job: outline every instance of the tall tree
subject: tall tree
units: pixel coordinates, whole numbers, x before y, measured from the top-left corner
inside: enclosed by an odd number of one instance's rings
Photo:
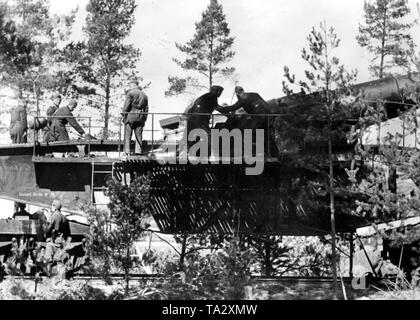
[[[81,68],[85,70],[84,79],[92,84],[97,85],[101,92],[95,92],[104,102],[104,127],[103,134],[105,139],[108,135],[108,131],[110,116],[110,110],[112,91],[121,86],[121,80],[130,75],[135,75],[136,64],[140,57],[140,51],[130,44],[125,43],[126,38],[130,35],[131,30],[135,22],[135,18],[134,13],[137,6],[135,0],[90,0],[87,9],[87,14],[86,24],[84,31],[87,37],[84,54],[89,57],[80,62],[85,63]]]
[[[234,38],[230,36],[230,32],[222,6],[215,0],[211,0],[209,5],[202,15],[201,21],[196,23],[196,31],[192,39],[184,45],[176,43],[176,47],[187,56],[183,61],[174,58],[173,61],[185,71],[194,71],[198,73],[201,79],[189,76],[185,78],[173,76],[168,77],[170,87],[165,93],[167,96],[184,93],[188,87],[197,88],[209,88],[213,85],[215,78],[219,75],[226,77],[230,76],[235,72],[235,68],[224,66],[233,58],[235,54],[231,49],[234,42]]]
[[[349,118],[347,114],[351,109],[343,105],[342,100],[344,94],[348,93],[348,86],[356,78],[356,72],[347,72],[345,68],[340,61],[332,52],[339,47],[340,40],[332,27],[328,28],[326,22],[322,22],[317,30],[314,26],[308,37],[308,49],[302,49],[302,58],[310,66],[309,70],[305,70],[305,79],[298,82],[299,87],[303,93],[309,93],[313,97],[314,101],[319,107],[318,113],[312,116],[312,120],[315,124],[310,128],[311,136],[316,136],[320,143],[326,143],[328,151],[328,158],[326,162],[328,168],[327,172],[319,168],[318,159],[309,165],[310,161],[306,160],[308,168],[313,167],[314,172],[320,172],[324,171],[325,178],[323,182],[325,190],[325,195],[329,195],[329,205],[331,225],[332,248],[333,264],[332,269],[335,288],[337,279],[336,242],[335,219],[337,206],[336,199],[336,195],[340,189],[334,169],[335,165],[334,143],[343,132],[343,127],[338,125],[344,119]],[[289,83],[295,84],[295,76],[290,74],[289,68],[285,67],[285,76]],[[286,93],[290,94],[291,92],[287,84],[283,82],[284,89]]]
[[[89,208],[89,219],[91,227],[91,231],[88,242],[90,251],[89,253],[92,259],[100,258],[97,267],[106,280],[109,275],[111,265],[113,264],[123,269],[125,276],[125,296],[129,293],[130,272],[134,265],[135,259],[132,255],[134,243],[139,240],[145,231],[150,227],[149,223],[150,217],[150,177],[142,175],[132,180],[130,186],[125,185],[111,179],[108,183],[106,195],[110,197],[110,202],[108,206],[110,212],[103,212],[99,211],[95,208]]]
[[[33,45],[28,37],[24,37],[19,35],[16,24],[11,20],[7,18],[6,14],[7,10],[5,6],[0,4],[0,63],[2,71],[1,76],[2,80],[7,79],[9,74],[18,71],[22,73],[32,61],[31,53],[33,49]]]
[[[57,63],[58,52],[57,47],[69,38],[77,9],[70,12],[70,14],[59,16],[50,14],[49,0],[19,0],[11,3],[7,2],[3,2],[7,17],[14,21],[17,36],[23,39],[29,39],[31,45],[31,49],[25,51],[26,58],[22,54],[18,64],[14,63],[8,65],[6,80],[7,84],[15,86],[21,96],[30,92],[33,94],[36,106],[37,114],[39,113],[39,102],[44,90],[49,89],[55,90],[60,86],[56,76],[60,69]]]
[[[365,47],[373,56],[372,63],[369,68],[372,76],[382,78],[395,66],[402,67],[407,67],[409,63],[409,57],[414,46],[412,38],[409,32],[413,24],[404,21],[410,12],[408,5],[407,0],[373,0],[370,2],[366,1],[364,4],[364,24],[359,25],[359,34],[356,38],[360,46]]]
[[[10,75],[17,73],[23,74],[24,71],[31,62],[31,53],[33,49],[33,43],[26,37],[22,37],[18,34],[16,25],[12,20],[7,18],[7,10],[6,6],[0,3],[0,86],[7,86],[10,81]],[[8,132],[8,127],[0,118],[0,133],[2,134]],[[0,115],[10,111],[3,105],[0,111]],[[0,99],[7,98],[2,89]]]

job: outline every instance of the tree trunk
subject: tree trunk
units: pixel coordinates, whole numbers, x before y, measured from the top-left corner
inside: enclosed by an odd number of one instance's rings
[[[264,254],[265,262],[265,276],[270,278],[272,269],[271,260],[271,244],[269,239],[264,241],[264,245],[265,255]]]
[[[390,192],[396,194],[397,192],[397,179],[398,175],[397,173],[397,169],[395,165],[390,165],[389,169],[388,184],[388,188]]]
[[[17,79],[16,85],[16,89],[17,95],[19,99],[23,98],[23,81],[21,79]]]
[[[39,97],[38,90],[36,84],[36,82],[33,82],[33,89],[36,101],[36,116],[40,116],[39,101]]]
[[[186,252],[187,239],[188,235],[184,233],[182,241],[182,246],[181,250],[180,259],[178,267],[181,270],[185,269],[184,268],[184,263]]]
[[[126,284],[125,289],[125,296],[127,297],[129,293],[129,285],[130,277],[129,273],[130,269],[130,246],[127,247],[126,256],[126,265],[124,269],[125,273],[125,280]]]
[[[382,36],[381,49],[381,58],[380,62],[379,79],[382,79],[384,75],[384,64],[385,54],[384,50],[386,42],[386,26],[387,18],[386,20],[387,12],[385,8],[385,10],[383,20]]]
[[[335,209],[334,186],[334,178],[333,161],[333,157],[331,135],[331,126],[330,129],[330,134],[328,143],[329,149],[329,174],[330,196],[331,230],[331,234],[332,240],[331,238],[332,250],[332,259],[333,259],[332,263],[333,285],[333,295],[335,299],[337,296],[337,267],[336,262],[337,264],[336,241],[335,218]]]
[[[214,36],[212,31],[210,38],[210,51],[209,68],[209,90],[213,85],[213,53],[213,40]]]
[[[110,89],[111,81],[111,77],[108,73],[105,84],[105,106],[104,127],[103,138],[106,139],[108,138],[109,118],[110,100]]]

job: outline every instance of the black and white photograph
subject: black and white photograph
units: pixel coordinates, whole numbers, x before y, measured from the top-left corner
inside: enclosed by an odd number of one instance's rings
[[[160,301],[150,314],[167,319],[230,316],[245,317],[264,315],[264,302],[300,300],[420,300],[420,132],[420,0],[0,0],[0,301],[101,300]]]

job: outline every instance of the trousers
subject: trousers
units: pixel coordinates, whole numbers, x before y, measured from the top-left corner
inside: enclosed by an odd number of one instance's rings
[[[27,132],[22,122],[18,121],[11,127],[10,132],[10,134],[12,142],[12,143],[17,144],[27,143]]]
[[[130,154],[130,149],[131,137],[134,130],[135,140],[135,154],[140,154],[142,151],[142,144],[143,130],[144,126],[139,124],[126,122],[125,125],[124,147],[124,151],[126,154]]]
[[[49,139],[51,141],[69,141],[70,139],[68,132],[65,126],[64,125],[60,125],[54,124],[51,127],[51,131]]]

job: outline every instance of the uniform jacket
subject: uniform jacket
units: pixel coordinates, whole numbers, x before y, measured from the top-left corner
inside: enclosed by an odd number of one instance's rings
[[[239,98],[237,102],[233,105],[225,108],[225,111],[235,111],[242,108],[249,114],[266,114],[270,113],[270,108],[266,101],[257,93],[250,92],[242,94]]]
[[[55,211],[52,215],[48,226],[46,230],[46,233],[47,237],[52,237],[54,241],[56,237],[62,235],[65,240],[69,235],[70,237],[70,228],[69,223],[66,217],[59,211]]]
[[[27,130],[28,123],[27,122],[27,113],[26,109],[20,106],[14,108],[11,113],[11,119],[10,132],[11,134],[15,134],[22,133]]]
[[[209,92],[196,99],[192,105],[187,108],[184,112],[187,116],[188,125],[190,129],[201,127],[208,127],[211,115],[215,110],[222,112],[224,107],[219,106],[217,94],[213,92]],[[207,115],[199,115],[200,114],[209,114]],[[197,113],[198,115],[193,115]]]
[[[220,107],[218,103],[218,98],[216,94],[212,92],[209,92],[205,94],[196,99],[195,102],[184,112],[189,114],[196,113],[212,113]]]
[[[148,97],[139,87],[132,89],[127,93],[126,100],[124,106],[122,110],[123,113],[128,112],[133,112],[125,116],[125,123],[136,124],[143,126],[147,119],[147,114],[134,114],[142,112],[148,113],[149,110],[148,105]]]
[[[55,115],[55,113],[59,108],[59,106],[55,105],[50,106],[47,110],[47,117],[50,117]],[[52,119],[48,119],[48,124],[51,125],[53,119],[51,118]]]
[[[65,124],[70,124],[81,136],[85,133],[83,128],[79,125],[69,108],[66,106],[67,107],[62,107],[57,110],[54,115],[54,116],[58,118],[53,118],[52,124],[52,128],[53,126],[59,130],[65,128]]]

